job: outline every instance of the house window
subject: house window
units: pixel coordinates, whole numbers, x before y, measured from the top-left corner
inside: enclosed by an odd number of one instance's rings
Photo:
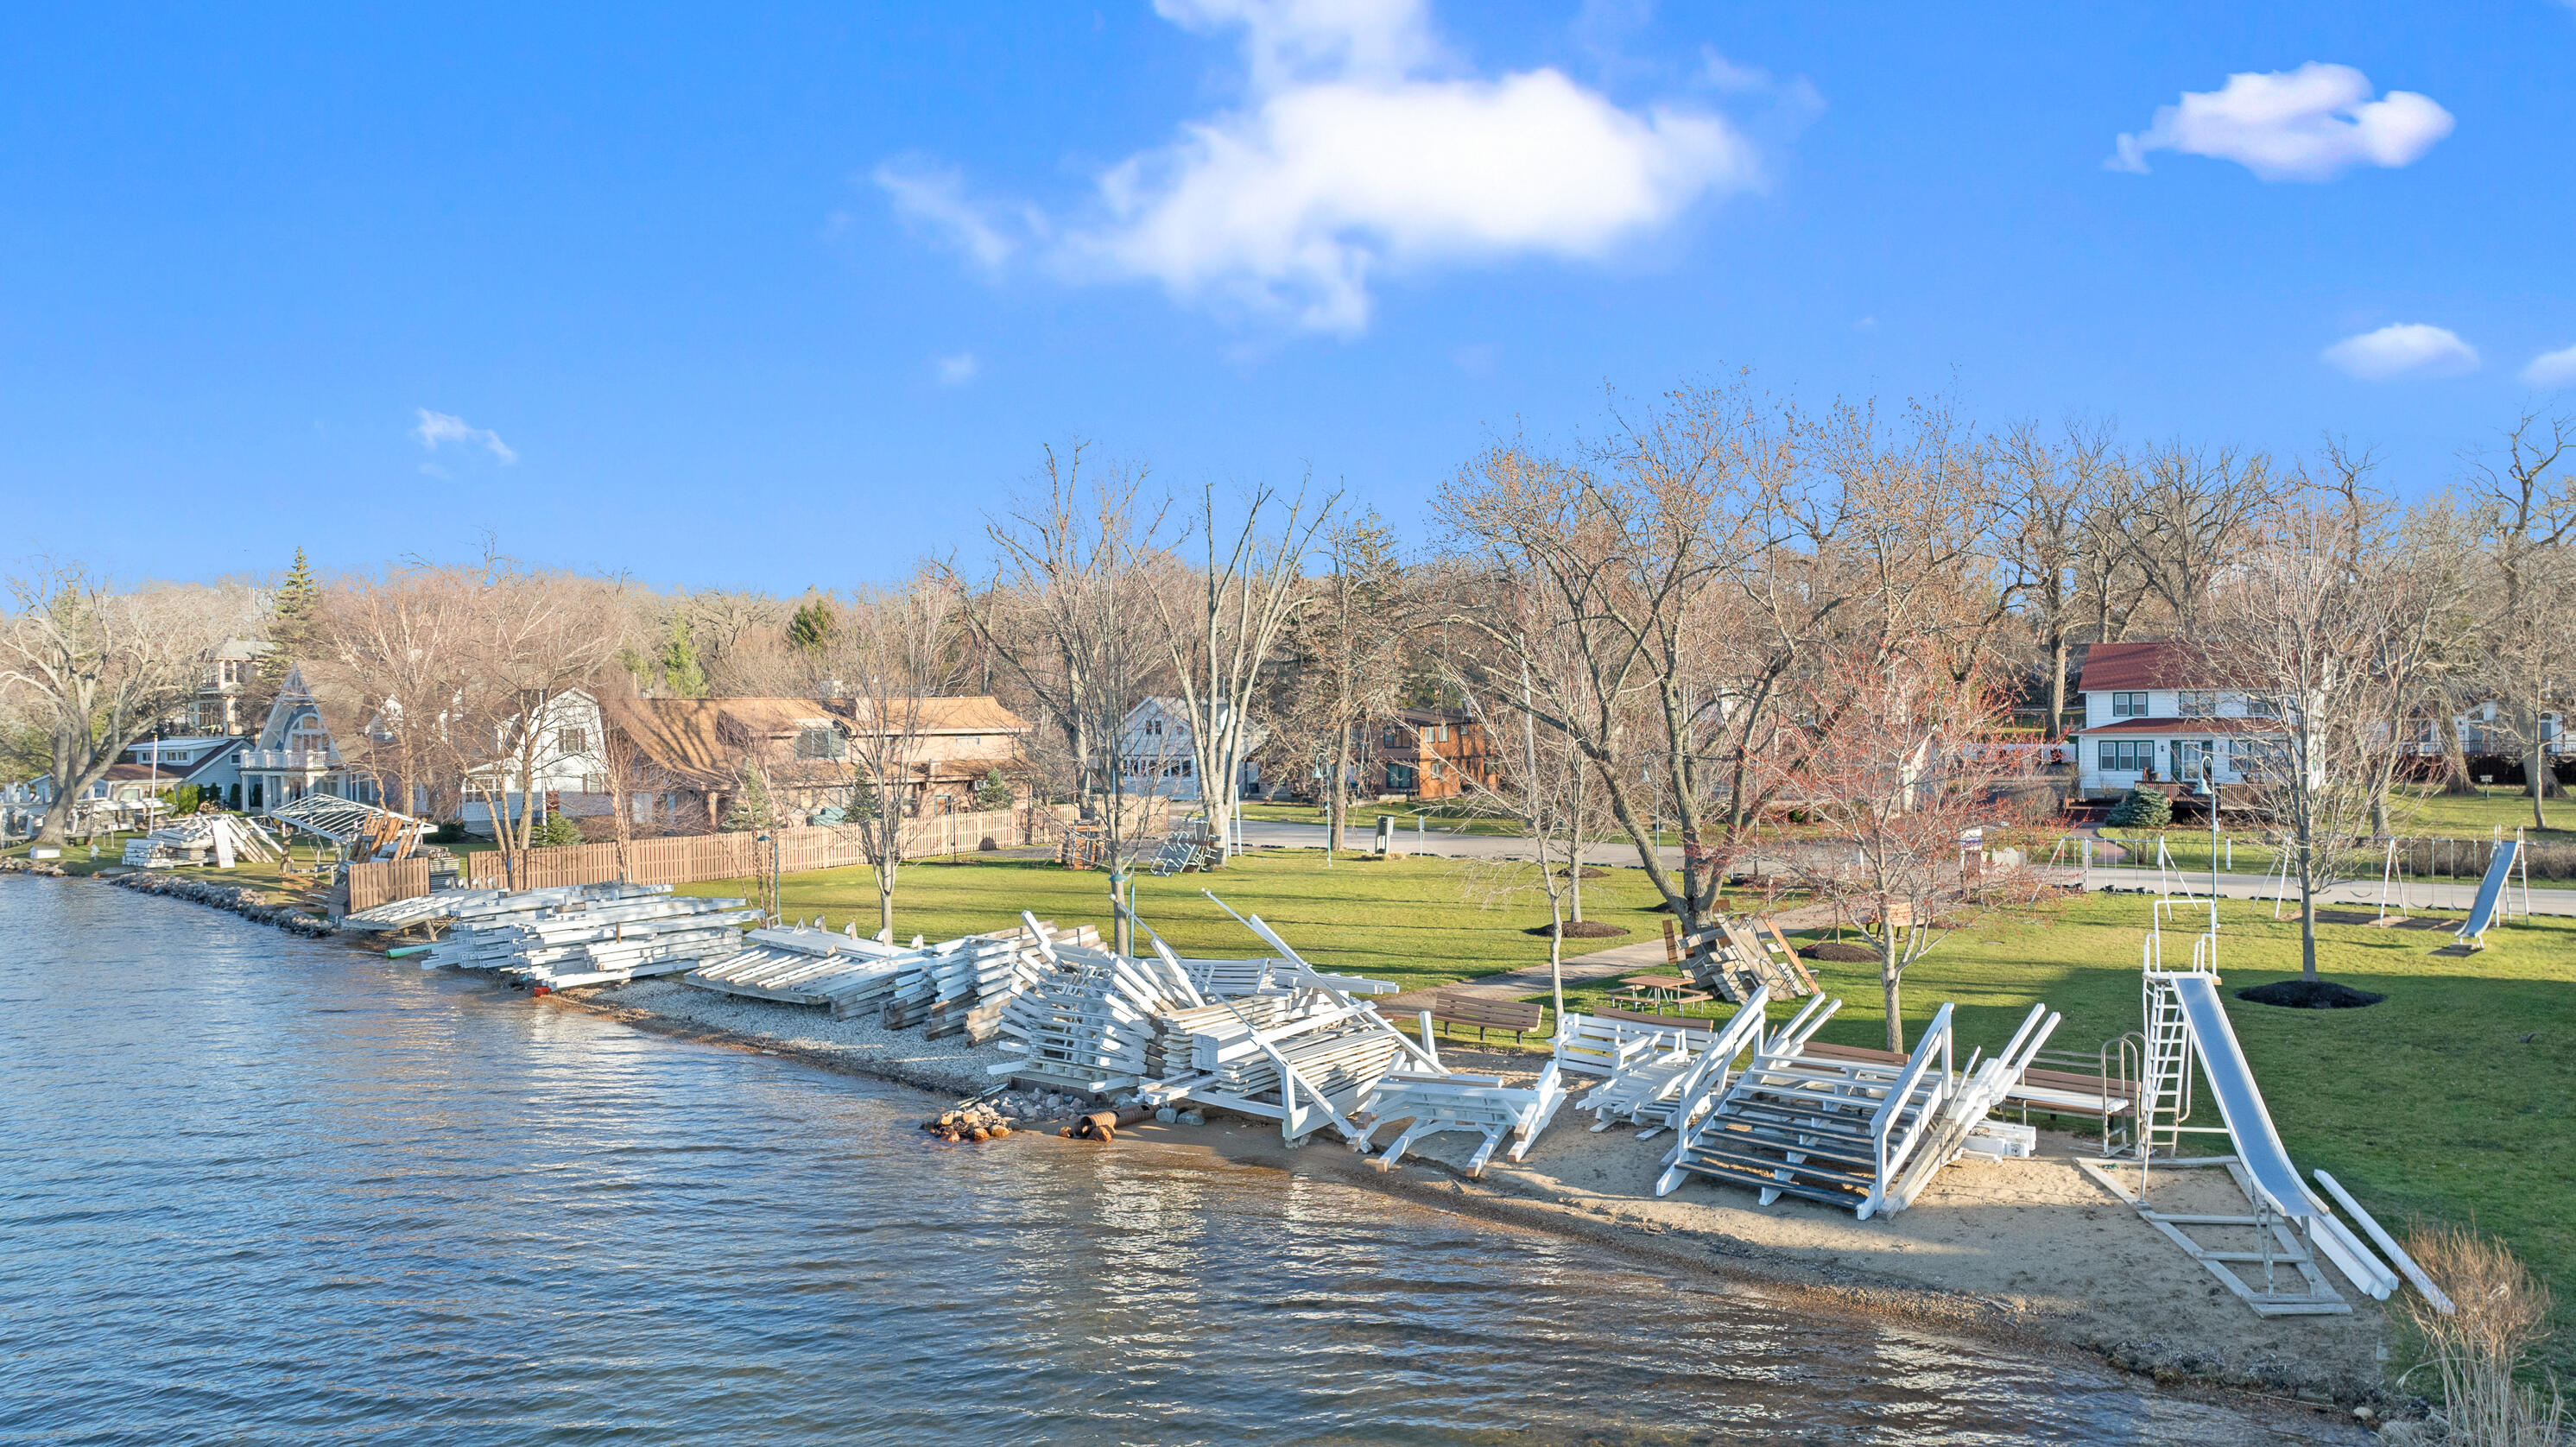
[[[2149,694],[2145,692],[2114,692],[2112,696],[2112,716],[2117,717],[2146,717],[2149,711]]]
[[[566,754],[577,754],[587,751],[587,739],[585,730],[578,728],[564,728],[557,731],[557,747],[559,752]]]
[[[799,731],[795,747],[795,756],[800,759],[840,759],[846,756],[846,741],[837,729],[826,727],[805,727]]]
[[[2176,780],[2187,782],[2199,780],[2203,758],[2209,759],[2215,765],[2221,762],[2217,741],[2205,740],[2176,740],[2172,746],[2173,770]]]
[[[2246,704],[2246,712],[2249,717],[2271,719],[2280,717],[2280,713],[2277,701],[2267,696],[2256,694],[2248,694]]]
[[[2178,712],[2182,717],[2201,718],[2213,717],[2217,715],[2216,694],[2211,691],[2183,691],[2178,696]]]
[[[970,748],[977,748],[982,746],[984,741],[982,736],[974,735],[959,736],[958,742],[960,746]]]
[[[2142,739],[2105,739],[2100,742],[2099,756],[2100,766],[2106,772],[2145,772],[2154,769],[2154,741]]]

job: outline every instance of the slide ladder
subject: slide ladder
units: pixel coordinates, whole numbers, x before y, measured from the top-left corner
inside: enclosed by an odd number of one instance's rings
[[[2397,1287],[2397,1277],[2305,1187],[2278,1134],[2224,1008],[2214,972],[2151,972],[2146,978],[2146,1096],[2134,1192],[2105,1163],[2086,1160],[2077,1163],[2183,1249],[2260,1316],[2342,1314],[2351,1310],[2318,1269],[2320,1255],[2369,1295],[2383,1300]],[[2150,1161],[2158,1146],[2176,1153],[2183,1133],[2224,1131],[2234,1149],[2231,1155],[2197,1158],[2167,1157],[2171,1167],[2225,1167],[2251,1209],[2251,1214],[2158,1211],[2148,1203]],[[2219,1110],[2223,1126],[2190,1126],[2191,1073],[2195,1064]],[[2231,1231],[2241,1238],[2228,1250],[2205,1244],[2191,1232]],[[2240,1239],[2250,1231],[2252,1250]]]

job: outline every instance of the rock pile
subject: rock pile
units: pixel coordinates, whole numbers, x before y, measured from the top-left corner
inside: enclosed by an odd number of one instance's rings
[[[316,938],[333,933],[327,920],[291,907],[266,903],[252,890],[199,877],[161,873],[138,873],[114,877],[112,883],[137,891],[175,897],[234,912],[254,922],[267,924]]]
[[[923,1129],[948,1142],[982,1142],[987,1140],[1007,1138],[1012,1132],[1011,1120],[989,1105],[976,1103],[948,1111],[923,1124]]]
[[[13,857],[0,860],[0,874],[11,873],[27,873],[49,877],[68,877],[68,872],[54,861],[35,861],[22,858]]]

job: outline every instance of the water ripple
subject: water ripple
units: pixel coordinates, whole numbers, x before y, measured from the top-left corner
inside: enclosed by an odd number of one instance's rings
[[[1866,1321],[1794,1316],[1743,1292],[1651,1273],[1575,1243],[1507,1232],[1339,1185],[1137,1150],[958,1149],[922,1137],[919,1096],[739,1052],[695,1046],[181,905],[91,886],[9,880],[0,896],[0,1443],[743,1443],[2254,1442],[2275,1440],[2245,1420],[2100,1375]]]

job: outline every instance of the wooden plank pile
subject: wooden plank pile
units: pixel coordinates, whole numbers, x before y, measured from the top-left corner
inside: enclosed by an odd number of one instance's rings
[[[855,935],[855,924],[841,934],[808,924],[751,929],[737,952],[703,962],[683,976],[684,983],[698,988],[791,1004],[828,1007],[836,1018],[875,1008],[892,989],[910,952]]]
[[[1771,922],[1722,919],[1676,940],[1668,936],[1668,952],[1695,983],[1731,1003],[1743,1004],[1757,988],[1767,989],[1771,999],[1784,1001],[1814,995],[1819,988],[1806,966]]]
[[[1094,947],[1040,945],[1055,967],[1006,1000],[996,1024],[1005,1048],[1022,1057],[990,1067],[992,1073],[1041,1082],[1048,1086],[1095,1094],[1137,1086],[1147,1078],[1158,1016],[1205,1003],[1164,960],[1132,958]]]
[[[1017,928],[971,936],[912,953],[903,961],[900,974],[883,1008],[887,1028],[905,1028],[917,1022],[926,1026],[926,1038],[941,1038],[962,1033],[973,1043],[981,1044],[999,1035],[1007,1003],[1059,968],[1040,942],[1060,947],[1095,948],[1100,940],[1096,928],[1088,925],[1066,932],[1047,922],[1029,920]]]
[[[741,900],[664,895],[601,901],[585,899],[533,911],[510,911],[486,923],[461,923],[423,956],[423,968],[481,969],[559,989],[685,971],[702,961],[738,952],[741,925],[760,917]]]
[[[395,901],[347,916],[342,924],[385,930],[440,923],[483,924],[520,914],[530,915],[580,904],[604,903],[669,894],[672,886],[608,883],[511,892],[499,889],[451,889]]]
[[[244,817],[217,813],[202,813],[181,817],[128,842],[121,861],[126,865],[147,868],[168,868],[212,863],[228,869],[239,859],[266,861],[278,858],[283,848],[255,823]]]

